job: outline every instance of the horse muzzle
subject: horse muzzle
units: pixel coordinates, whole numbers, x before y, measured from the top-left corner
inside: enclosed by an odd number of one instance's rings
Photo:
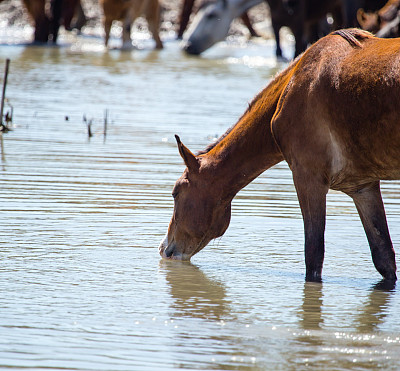
[[[200,55],[202,51],[198,46],[190,41],[187,41],[183,46],[183,50],[187,53],[191,55]]]
[[[159,252],[162,258],[165,259],[175,260],[188,261],[190,260],[191,255],[183,253],[179,250],[175,242],[174,241],[170,243],[168,241],[168,235],[166,235],[164,239],[161,242],[159,248]]]

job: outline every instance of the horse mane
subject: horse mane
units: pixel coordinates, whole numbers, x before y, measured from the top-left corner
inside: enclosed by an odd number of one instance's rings
[[[371,33],[360,29],[353,28],[349,29],[343,29],[332,32],[330,35],[336,35],[340,36],[346,40],[351,46],[356,47],[362,48],[361,41],[375,37]],[[262,96],[264,92],[264,88],[260,93],[256,95],[254,99],[249,104],[247,109],[236,123],[232,126],[221,136],[217,140],[210,144],[203,150],[198,152],[197,155],[198,156],[206,154],[210,151],[224,139],[231,132],[247,113],[251,110],[254,105]],[[304,53],[302,53],[289,64],[284,70],[277,73],[270,81],[267,87],[271,84],[280,76],[286,73],[289,69],[293,68],[302,57]]]
[[[210,151],[222,141],[225,137],[231,133],[231,132],[242,119],[252,108],[257,101],[262,97],[265,89],[258,93],[248,105],[246,110],[235,124],[231,126],[228,130],[215,141],[211,143],[203,150],[197,152],[196,156],[198,156],[206,154]],[[277,73],[270,81],[267,86],[271,85],[279,76],[283,75],[297,63],[304,53],[302,53],[297,57],[283,70]]]
[[[346,40],[351,46],[356,47],[362,48],[362,45],[360,41],[365,41],[363,40],[371,38],[374,36],[370,32],[355,28],[350,28],[352,29],[343,29],[332,32],[331,35],[336,35],[340,36]]]

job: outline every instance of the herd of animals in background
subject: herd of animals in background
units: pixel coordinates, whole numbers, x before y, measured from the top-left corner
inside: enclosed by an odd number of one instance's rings
[[[270,10],[271,22],[276,42],[276,56],[282,56],[279,38],[279,30],[283,27],[288,27],[293,33],[295,40],[295,57],[319,38],[336,29],[351,27],[358,27],[374,33],[381,37],[399,37],[400,9],[400,0],[265,0]],[[252,36],[258,36],[251,24],[247,11],[252,7],[262,2],[263,0],[204,0],[202,5],[197,4],[198,10],[194,15],[195,0],[183,0],[177,37],[184,38],[183,49],[190,54],[199,54],[227,36],[231,22],[237,17],[241,17]],[[80,30],[85,23],[86,19],[80,0],[21,0],[35,24],[34,43],[52,42],[56,43],[60,24],[67,30],[76,29]],[[131,33],[131,25],[137,17],[144,16],[155,41],[156,48],[161,49],[163,45],[159,35],[161,13],[159,0],[99,0],[104,16],[103,21],[105,32],[105,45],[107,46],[113,21],[123,22],[122,42],[123,48],[132,46]],[[190,29],[185,31],[192,17]]]
[[[327,0],[323,1],[317,0],[265,0],[270,10],[271,22],[276,42],[276,53],[278,57],[282,56],[279,38],[279,30],[283,27],[288,27],[293,33],[295,40],[295,56],[299,55],[310,45],[333,30],[360,26],[357,19],[357,10],[376,11],[386,3],[381,0]],[[199,54],[226,37],[231,23],[237,16],[264,0],[218,0],[208,4],[200,9],[193,21],[193,25],[185,36],[184,49],[190,54]],[[329,24],[327,14],[331,15]]]
[[[49,3],[49,9],[47,9],[47,4],[46,0],[22,0],[23,3],[34,23],[35,28],[34,35],[34,43],[45,43],[49,41],[53,43],[57,42],[58,33],[60,25],[63,25],[66,30],[81,29],[86,22],[86,18],[80,2],[79,0],[51,0]],[[1,3],[4,0],[0,0]]]

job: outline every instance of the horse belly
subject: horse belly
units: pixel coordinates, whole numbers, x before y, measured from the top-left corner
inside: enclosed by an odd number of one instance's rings
[[[348,193],[355,191],[369,183],[381,180],[400,180],[400,152],[397,158],[393,158],[392,156],[363,156],[362,152],[356,152],[350,156],[342,153],[336,157],[332,157],[330,177],[330,188]]]

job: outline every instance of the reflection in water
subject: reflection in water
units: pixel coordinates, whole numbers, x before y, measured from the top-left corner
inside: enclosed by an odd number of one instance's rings
[[[319,333],[314,331],[310,332],[308,330],[319,330],[323,322],[322,315],[322,289],[323,285],[320,283],[305,282],[303,292],[303,302],[299,312],[300,319],[299,320],[300,327],[306,331],[300,333],[296,340],[301,344],[301,349],[297,357],[293,357],[293,361],[296,362],[303,359],[315,359],[318,355],[319,348],[324,342]]]
[[[5,170],[5,165],[4,167],[5,161],[5,155],[4,146],[3,135],[4,134],[0,133],[0,141],[1,157],[1,161],[3,165],[3,170]]]
[[[305,282],[303,292],[303,303],[300,312],[300,324],[303,329],[308,330],[316,329],[320,329],[323,323],[322,312],[321,310],[323,302],[322,299],[322,289],[323,285],[320,283]]]
[[[221,283],[209,278],[196,266],[187,262],[169,262],[161,259],[160,264],[160,269],[165,272],[167,282],[170,288],[170,294],[174,300],[171,307],[174,311],[173,316],[180,317],[186,317],[219,320],[226,318],[230,312],[229,302],[226,299],[226,292],[224,287]]]
[[[299,346],[299,351],[292,353],[287,361],[297,369],[307,369],[311,367],[317,369],[364,369],[380,369],[397,351],[378,350],[375,344],[380,342],[376,332],[379,325],[383,323],[388,313],[389,303],[391,297],[394,293],[395,284],[382,281],[373,287],[370,292],[367,303],[360,310],[359,315],[355,317],[355,329],[363,334],[352,332],[336,332],[333,338],[324,329],[323,309],[327,316],[331,316],[329,307],[323,308],[323,283],[304,283],[303,302],[299,310],[299,325],[304,331],[297,333],[296,340]]]
[[[368,301],[364,306],[361,312],[356,320],[357,322],[356,326],[357,330],[364,333],[376,331],[378,326],[382,323],[387,315],[387,310],[389,307],[389,303],[390,299],[393,294],[395,287],[395,282],[388,282],[384,280],[380,282],[371,289],[368,299]]]

